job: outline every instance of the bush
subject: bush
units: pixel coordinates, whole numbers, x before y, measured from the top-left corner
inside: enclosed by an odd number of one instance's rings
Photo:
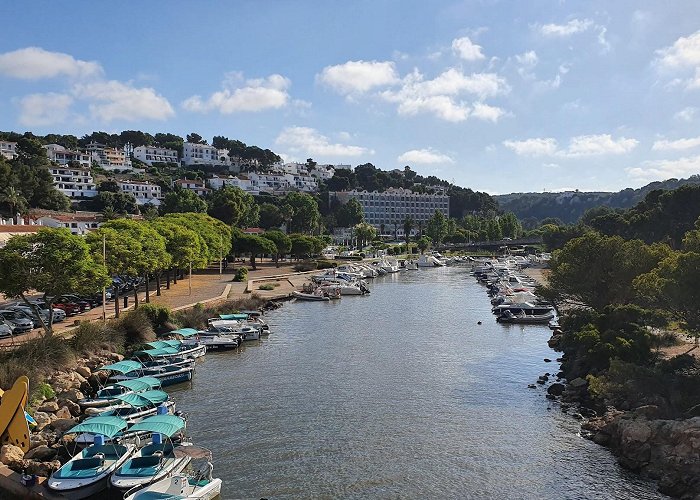
[[[139,310],[143,312],[148,318],[155,330],[164,329],[165,324],[170,322],[172,318],[172,313],[169,307],[159,304],[147,303],[139,306]]]
[[[265,283],[267,284],[262,284],[257,288],[260,290],[270,291],[275,289],[275,288],[280,286],[280,283]]]
[[[20,375],[28,376],[31,384],[39,383],[43,378],[45,373],[68,364],[74,360],[75,356],[68,341],[56,336],[43,336],[29,341],[17,346],[14,350],[4,353],[0,358],[0,388],[9,389]]]
[[[243,282],[248,280],[248,269],[245,267],[239,267],[235,272],[234,276],[233,281],[238,282]]]
[[[337,267],[337,262],[329,260],[322,259],[318,259],[316,262],[316,266],[318,270],[333,268]]]
[[[130,311],[124,314],[118,319],[112,320],[109,324],[109,326],[124,337],[126,346],[139,345],[155,340],[155,332],[147,315],[139,308],[133,311]]]
[[[124,335],[112,329],[109,324],[105,324],[96,322],[85,322],[73,331],[73,335],[69,341],[73,349],[78,353],[86,354],[93,352],[98,349],[104,349],[118,352],[122,352],[124,348],[125,339]]]
[[[302,262],[295,264],[293,268],[295,272],[301,272],[312,271],[317,269],[317,262],[315,261],[302,261]]]

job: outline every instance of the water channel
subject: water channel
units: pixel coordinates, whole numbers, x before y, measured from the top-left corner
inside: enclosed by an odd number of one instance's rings
[[[273,332],[267,339],[247,344],[238,352],[210,354],[200,361],[192,385],[170,390],[180,409],[188,415],[188,431],[196,443],[214,450],[215,475],[225,480],[221,498],[441,498],[642,499],[663,498],[652,485],[621,469],[607,450],[578,436],[579,423],[545,399],[543,389],[526,389],[539,375],[556,370],[555,364],[542,361],[557,355],[546,346],[550,331],[545,327],[496,324],[485,289],[475,281],[464,267],[407,271],[371,281],[372,294],[328,303],[289,303],[265,316]]]

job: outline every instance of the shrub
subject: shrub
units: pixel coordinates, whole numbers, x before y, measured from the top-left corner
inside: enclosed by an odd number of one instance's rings
[[[316,262],[316,268],[320,270],[325,269],[333,268],[337,267],[337,262],[329,260],[322,259],[318,259]]]
[[[315,261],[302,261],[302,262],[295,264],[293,268],[295,272],[299,272],[312,271],[317,269],[317,262]]]
[[[280,283],[274,282],[276,283],[270,283],[262,284],[257,288],[260,290],[270,291],[275,289],[275,288],[280,286]]]
[[[125,338],[123,334],[112,329],[109,324],[105,324],[96,322],[85,322],[73,331],[73,334],[69,341],[73,349],[78,353],[89,353],[94,351],[99,348],[120,352],[124,349]]]
[[[119,319],[113,320],[109,323],[111,328],[123,335],[127,346],[143,344],[155,340],[155,333],[147,315],[139,308],[133,311],[130,311],[122,315]]]
[[[235,272],[234,276],[233,281],[238,282],[240,282],[247,281],[248,277],[248,269],[245,267],[239,267]]]
[[[139,310],[145,314],[151,323],[154,329],[163,329],[166,323],[171,322],[172,313],[169,307],[159,304],[148,303],[139,306]]]
[[[52,336],[43,336],[26,342],[18,346],[13,350],[3,354],[0,358],[0,388],[9,389],[20,375],[28,376],[31,384],[39,383],[43,378],[44,374],[54,369],[67,365],[74,360],[74,354],[69,343],[60,337]]]

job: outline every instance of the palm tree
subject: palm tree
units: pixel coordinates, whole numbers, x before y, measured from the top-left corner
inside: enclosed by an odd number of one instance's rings
[[[414,224],[414,222],[410,215],[404,219],[403,224],[404,235],[407,247],[409,245],[410,241],[410,233],[413,228]]]
[[[0,201],[1,201],[9,206],[10,215],[13,219],[15,215],[15,211],[22,211],[26,206],[27,201],[22,194],[18,191],[12,186],[8,186],[0,195]]]

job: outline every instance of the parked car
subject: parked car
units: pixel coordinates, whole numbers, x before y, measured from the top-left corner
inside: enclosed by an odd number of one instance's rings
[[[77,295],[71,294],[67,294],[54,298],[54,301],[71,302],[78,304],[79,308],[80,308],[80,312],[84,312],[92,308],[90,301],[81,297]]]
[[[32,320],[37,327],[40,323],[40,319],[44,321],[48,321],[49,315],[49,311],[46,309],[39,309],[39,314],[37,314],[32,308],[25,305],[14,304],[5,307],[4,309],[8,310],[15,311],[27,317]]]
[[[52,308],[53,318],[53,322],[56,323],[65,320],[66,316],[66,312],[62,309],[54,307]],[[42,311],[48,311],[47,305],[44,301],[38,300],[34,300],[30,303],[36,304]],[[29,307],[24,304],[17,304],[20,306]]]
[[[0,311],[0,315],[12,329],[13,334],[28,332],[34,328],[34,324],[32,320],[24,314],[17,311],[14,311],[5,309]]]
[[[53,307],[57,309],[63,310],[67,316],[72,316],[77,314],[81,312],[80,305],[71,301],[62,301],[55,299],[53,303]]]
[[[13,331],[12,329],[4,320],[0,320],[0,337],[6,337],[11,336],[13,335]]]

